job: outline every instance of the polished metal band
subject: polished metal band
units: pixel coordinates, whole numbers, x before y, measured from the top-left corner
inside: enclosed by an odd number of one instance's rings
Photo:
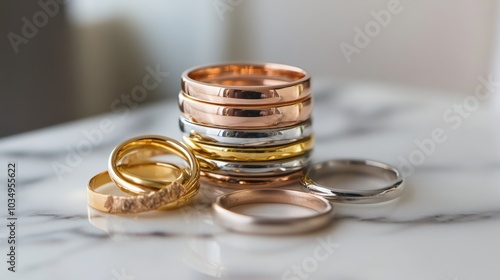
[[[188,184],[191,175],[189,169],[172,163],[150,161],[141,164],[129,165],[118,165],[117,168],[119,172],[123,177],[140,185],[141,188],[128,189],[119,185],[120,190],[130,195],[145,195],[151,192],[156,191],[170,184],[175,181],[179,182],[185,189],[186,192],[176,200],[170,203],[161,206],[158,210],[166,210],[183,206],[189,203],[198,192],[199,182]]]
[[[286,159],[303,155],[310,152],[313,148],[314,140],[313,136],[310,136],[301,140],[285,145],[265,147],[228,147],[197,143],[186,137],[183,137],[183,141],[188,147],[192,149],[196,156],[204,158],[228,161],[240,161],[256,162]]]
[[[272,104],[287,103],[302,99],[310,95],[310,77],[307,72],[299,68],[286,65],[267,63],[227,63],[229,64],[212,65],[193,68],[186,71],[182,74],[181,89],[188,95],[195,99],[201,100],[213,103],[239,105],[267,105]]]
[[[238,176],[230,175],[232,176],[212,173],[209,171],[201,171],[202,178],[199,178],[204,182],[213,185],[226,188],[237,189],[257,189],[286,186],[291,184],[298,183],[303,176],[303,170],[292,173],[274,176],[260,176],[244,175]]]
[[[302,185],[311,192],[336,202],[359,203],[376,203],[391,200],[399,197],[403,190],[403,178],[400,172],[394,167],[384,163],[370,160],[331,160],[311,165],[302,179]],[[335,186],[327,185],[329,183],[320,183],[322,177],[345,173],[348,172],[376,177],[385,179],[388,182],[387,185],[376,189],[369,189],[355,190],[341,189]]]
[[[314,230],[325,226],[331,223],[333,208],[330,203],[325,199],[311,194],[298,191],[279,189],[261,189],[259,190],[243,190],[230,193],[220,196],[212,206],[216,220],[219,224],[231,230],[248,233],[265,234],[289,234],[300,233]],[[246,215],[231,211],[231,208],[242,205],[257,203],[278,203],[295,205],[300,206],[314,210],[316,213],[312,215],[297,217],[263,217]]]
[[[89,187],[89,205],[100,210],[115,213],[133,213],[158,209],[170,209],[188,204],[198,191],[200,185],[199,181],[200,173],[199,164],[194,155],[185,145],[173,139],[157,135],[146,135],[130,139],[116,146],[109,157],[108,166],[108,171],[97,176],[91,180],[93,188]],[[115,197],[95,192],[95,182],[106,180],[108,176],[124,192],[136,196],[130,197]],[[160,155],[174,155],[182,159],[187,166],[183,167],[170,163],[152,161],[153,157]],[[104,206],[100,204],[103,198],[109,199]],[[169,191],[164,189],[171,189],[174,185],[175,189]],[[133,210],[129,205],[133,206]]]
[[[118,166],[123,164],[147,162],[151,160],[152,157],[160,155],[176,155],[185,161],[188,166],[185,170],[188,174],[189,179],[186,183],[186,189],[199,188],[199,164],[194,155],[184,144],[173,139],[167,137],[156,135],[146,135],[130,139],[116,146],[109,157],[108,164],[108,169],[110,177],[116,182],[119,187],[135,193],[141,193],[145,187],[161,189],[166,185],[162,182],[157,180],[149,180],[132,176],[127,177],[120,173]]]
[[[261,146],[271,146],[287,144],[301,140],[312,135],[313,131],[312,127],[312,123],[310,119],[296,125],[277,129],[272,127],[255,129],[232,129],[211,127],[194,123],[180,116],[179,121],[179,126],[182,133],[194,142],[224,146],[239,146],[244,147]]]
[[[275,176],[279,176],[296,172],[302,170],[308,166],[311,160],[310,153],[305,153],[307,154],[292,158],[280,160],[257,162],[252,161],[250,162],[245,162],[223,161],[198,157],[197,158],[200,164],[201,170],[215,174],[230,176],[260,177]]]
[[[192,98],[181,92],[179,95],[179,106],[182,116],[192,122],[215,127],[245,129],[257,129],[265,127],[274,127],[279,128],[291,126],[304,122],[310,118],[312,110],[312,99],[310,96],[301,100],[291,103],[286,103],[275,105],[247,106],[240,105],[236,106],[216,104],[199,101]]]

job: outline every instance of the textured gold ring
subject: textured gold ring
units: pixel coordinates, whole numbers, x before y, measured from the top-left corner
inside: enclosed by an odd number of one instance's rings
[[[125,214],[130,213],[136,213],[154,210],[174,202],[186,192],[186,189],[177,181],[172,182],[168,186],[157,191],[148,193],[149,194],[134,196],[121,196],[102,193],[98,191],[99,188],[109,183],[113,182],[109,176],[108,171],[104,171],[91,178],[87,187],[87,195],[88,205],[91,207],[104,212],[113,213],[121,213]]]
[[[91,179],[88,186],[88,201],[90,206],[99,210],[114,213],[134,213],[158,209],[165,209],[174,208],[188,203],[197,192],[199,188],[200,169],[199,164],[194,155],[185,145],[173,139],[156,135],[147,135],[130,139],[117,146],[110,155],[107,172],[102,172]],[[112,181],[124,192],[136,196],[114,196],[95,191],[101,186]],[[155,156],[174,155],[185,161],[187,167],[181,167],[175,164],[152,160]]]

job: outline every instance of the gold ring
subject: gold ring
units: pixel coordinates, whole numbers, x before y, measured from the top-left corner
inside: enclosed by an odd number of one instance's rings
[[[161,162],[146,162],[140,165],[135,165],[123,164],[117,166],[117,170],[127,179],[141,185],[141,188],[130,190],[123,188],[120,190],[132,195],[145,194],[158,189],[154,187],[148,187],[148,183],[143,184],[144,181],[152,181],[148,178],[157,178],[156,182],[162,185],[167,185],[176,180],[184,184],[187,180],[187,177],[184,171],[184,168],[173,163]]]
[[[186,188],[186,192],[177,200],[162,206],[157,210],[166,210],[179,207],[188,204],[198,191],[197,185],[187,186],[189,175],[184,168],[175,164],[163,162],[149,162],[145,163],[132,165],[122,165],[116,166],[121,174],[128,179],[133,180],[143,187],[132,191],[119,186],[118,186],[122,191],[130,195],[144,195],[159,189],[152,187],[146,187],[149,185],[154,185],[151,182],[164,186],[176,181],[180,183]]]
[[[131,196],[119,196],[101,193],[96,190],[112,181],[107,171],[104,171],[91,178],[88,184],[87,191],[88,205],[100,211],[111,213],[136,213],[154,210],[174,202],[186,192],[186,189],[177,181],[172,182],[172,183],[156,192],[151,192],[145,195]]]
[[[152,161],[151,158],[161,155],[165,155],[165,148],[157,145],[130,145],[128,149],[116,163],[116,168],[123,177],[133,183],[135,185],[118,185],[122,191],[135,195],[142,194],[162,188],[164,186],[175,178],[183,178],[182,182],[189,190],[197,185],[186,186],[187,180],[191,175],[188,167],[168,162],[164,162]],[[156,168],[152,165],[150,169],[143,167],[139,169],[136,168],[134,173],[129,172],[122,167],[134,163],[141,163],[146,162],[156,163],[156,165],[161,165],[162,168]],[[171,151],[169,150],[167,154],[174,154],[182,159],[184,164],[189,160],[181,153],[175,153],[176,151]]]
[[[182,116],[188,120],[195,123],[215,127],[249,129],[268,127],[278,128],[296,125],[309,119],[312,111],[312,99],[310,96],[300,100],[290,103],[284,103],[276,105],[255,105],[249,106],[237,105],[222,105],[195,100],[182,92],[179,95],[179,106]]]
[[[309,152],[313,149],[314,140],[313,136],[310,136],[298,141],[293,142],[290,144],[266,147],[230,147],[211,145],[202,143],[198,143],[192,140],[191,138],[184,136],[183,140],[186,145],[193,150],[197,157],[198,157],[216,160],[231,161],[265,161],[286,159],[303,155]]]
[[[187,163],[187,168],[182,168],[182,176],[175,180],[180,182],[184,190],[183,194],[179,196],[177,201],[163,205],[162,209],[168,209],[186,204],[197,192],[199,188],[200,169],[199,164],[194,155],[185,145],[173,139],[167,137],[155,135],[146,135],[127,140],[116,147],[111,154],[108,163],[108,169],[109,175],[119,188],[128,193],[143,195],[151,191],[169,187],[168,180],[157,177],[153,173],[164,172],[160,168],[172,167],[172,164],[161,162],[151,166],[151,158],[162,155],[174,155],[179,157]],[[149,164],[154,176],[135,176],[132,174],[121,172],[121,166],[135,164]],[[140,168],[144,170],[145,166]]]
[[[194,99],[215,103],[238,105],[263,105],[287,103],[302,99],[310,95],[310,75],[305,71],[299,68],[287,65],[268,63],[231,63],[192,68],[182,73],[181,87],[183,91]]]

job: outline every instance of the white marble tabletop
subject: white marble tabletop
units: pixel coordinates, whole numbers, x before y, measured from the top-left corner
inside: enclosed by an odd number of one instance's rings
[[[0,139],[1,178],[0,205],[1,230],[0,240],[3,263],[0,267],[0,279],[103,279],[107,280],[160,279],[337,279],[346,280],[369,279],[418,279],[455,280],[500,278],[500,149],[499,116],[491,99],[481,100],[474,96],[380,85],[331,85],[315,81],[314,125],[316,140],[313,162],[336,158],[369,158],[393,164],[403,169],[407,188],[399,200],[373,205],[335,205],[336,215],[331,225],[322,230],[306,234],[287,236],[246,235],[227,231],[214,223],[210,210],[210,204],[220,191],[204,184],[193,205],[172,211],[158,211],[136,215],[111,215],[87,208],[86,185],[91,176],[105,169],[108,156],[114,146],[130,137],[145,134],[159,134],[181,139],[177,123],[178,110],[175,100],[125,110]],[[16,164],[15,214],[9,215],[7,201],[8,163]],[[9,264],[10,241],[9,217],[15,217],[15,263]],[[267,206],[269,211],[290,216],[296,209]],[[15,273],[7,270],[15,264]]]

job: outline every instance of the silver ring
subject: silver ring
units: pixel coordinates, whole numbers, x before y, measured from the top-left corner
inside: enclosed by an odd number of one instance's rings
[[[298,191],[279,189],[260,189],[256,190],[244,190],[232,192],[218,197],[216,201],[211,205],[217,222],[221,225],[231,230],[248,233],[269,234],[289,234],[310,231],[321,228],[330,223],[332,218],[333,208],[331,204],[324,198],[308,193]],[[308,216],[276,218],[272,217],[251,216],[231,211],[231,207],[255,203],[278,203],[295,205],[305,207],[316,211],[317,213]]]
[[[311,120],[309,119],[301,123],[294,126],[277,129],[270,128],[260,129],[231,129],[211,127],[198,124],[190,121],[183,117],[179,117],[179,126],[182,133],[194,141],[207,144],[214,144],[224,146],[232,146],[236,145],[241,146],[267,146],[287,144],[298,141],[311,136],[313,132]]]
[[[304,155],[288,159],[278,160],[263,162],[253,162],[249,161],[245,162],[233,162],[209,159],[207,158],[198,156],[197,158],[203,171],[207,171],[214,174],[234,176],[253,176],[257,177],[268,176],[274,176],[287,174],[299,171],[304,169],[311,163],[311,153],[307,153]]]
[[[370,160],[332,160],[315,164],[310,167],[301,181],[302,185],[312,193],[336,202],[361,203],[375,203],[382,202],[394,199],[400,196],[403,190],[403,178],[400,172],[394,167],[384,163]],[[333,176],[343,174],[347,173],[355,173],[359,175],[370,176],[382,178],[389,182],[381,188],[372,189],[350,190],[337,188],[328,183],[323,182],[327,176]]]

